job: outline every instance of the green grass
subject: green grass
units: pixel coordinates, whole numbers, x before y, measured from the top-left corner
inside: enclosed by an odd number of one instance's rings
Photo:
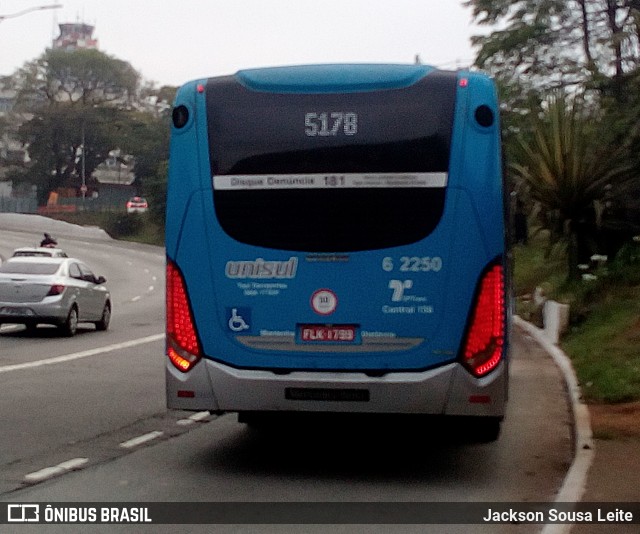
[[[549,253],[546,244],[546,236],[538,233],[527,246],[517,245],[513,248],[514,266],[514,287],[516,295],[520,296],[532,294],[538,285],[544,287],[547,292],[552,291],[561,286],[567,275],[566,261],[563,252],[555,249]]]
[[[82,226],[97,226],[104,229],[110,236],[115,239],[164,246],[164,228],[152,218],[150,213],[140,214],[128,214],[124,212],[87,212],[89,211],[55,215],[55,218],[74,224]]]
[[[116,238],[123,240],[160,246],[164,246],[164,228],[159,224],[150,219],[147,215],[140,215],[140,224],[138,224],[128,233],[121,235]]]
[[[640,399],[640,287],[619,286],[611,288],[596,301],[592,301],[589,312],[585,319],[564,338],[561,345],[563,349],[572,359],[586,401],[612,403],[634,401]]]
[[[546,237],[540,234],[526,246],[514,247],[514,287],[517,298],[516,311],[521,317],[541,326],[541,310],[535,307],[529,297],[536,287],[542,287],[549,298],[569,304],[570,308],[570,331],[563,337],[560,346],[572,359],[585,400],[589,402],[606,403],[616,403],[640,400],[640,260],[640,245],[630,245],[631,254],[624,255],[624,261],[616,261],[594,272],[598,279],[591,281],[567,281],[566,258],[561,250],[547,256]]]
[[[547,296],[554,295],[566,279],[566,261],[561,250],[555,250],[549,251],[546,242],[546,234],[538,233],[532,238],[527,246],[518,245],[513,248],[513,282],[516,299],[516,313],[522,318],[542,327],[542,314],[541,309],[537,308],[532,300],[535,289],[540,287]]]

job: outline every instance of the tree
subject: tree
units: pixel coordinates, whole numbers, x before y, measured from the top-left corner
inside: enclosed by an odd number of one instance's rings
[[[150,210],[152,218],[164,227],[165,222],[166,202],[166,196],[168,169],[168,159],[164,159],[159,163],[153,176],[149,176],[145,181],[145,193],[150,200]]]
[[[69,103],[59,103],[54,106],[44,108],[21,126],[18,133],[21,140],[27,145],[32,164],[21,178],[22,181],[28,181],[38,186],[39,203],[45,203],[49,192],[60,187],[80,187],[84,172],[85,183],[98,165],[106,159],[113,148],[119,145],[119,131],[126,120],[124,111],[113,108],[94,107],[79,107]]]
[[[612,246],[617,247],[621,241],[628,241],[630,237],[640,234],[640,69],[633,75],[628,77],[625,84],[627,90],[625,101],[621,102],[614,98],[610,98],[603,101],[603,107],[609,126],[609,131],[614,145],[624,151],[624,156],[633,170],[634,178],[630,183],[625,195],[618,195],[610,201],[610,211],[617,213],[617,220],[624,224],[618,224],[618,231],[612,234],[610,240]]]
[[[48,49],[42,56],[26,64],[19,72],[22,88],[18,96],[18,106],[32,112],[38,108],[64,102],[86,106],[103,105],[109,102],[121,107],[125,106],[136,94],[140,77],[130,64],[94,49],[79,49],[72,51]]]
[[[550,231],[552,242],[563,242],[567,245],[569,277],[577,277],[580,250],[587,248],[589,239],[595,235],[595,230],[601,223],[601,209],[607,199],[623,193],[633,178],[629,164],[620,155],[620,149],[607,142],[607,135],[598,116],[577,97],[570,97],[559,91],[545,101],[545,110],[541,117],[533,117],[532,137],[527,139],[521,135],[519,141],[520,157],[510,165],[516,179],[525,183],[531,198],[540,205],[541,224]]]
[[[129,154],[133,154],[135,158],[135,167],[136,183],[140,192],[149,198],[151,215],[159,222],[164,223],[164,212],[166,189],[166,172],[168,165],[169,135],[170,129],[170,114],[166,113],[160,115],[140,112],[130,113],[120,133],[120,147]]]
[[[139,75],[129,64],[98,51],[81,49],[76,51],[48,50],[39,58],[25,65],[17,75],[21,88],[18,94],[16,110],[33,117],[24,122],[18,133],[21,140],[27,146],[33,163],[20,179],[39,185],[39,199],[41,203],[45,201],[49,191],[61,186],[79,186],[83,179],[82,172],[86,181],[97,165],[107,158],[110,150],[117,148],[119,131],[126,120],[126,113],[137,90]]]
[[[533,166],[532,155],[524,149],[523,142],[537,148],[541,143],[541,123],[538,117],[542,113],[550,124],[550,109],[544,111],[541,105],[549,94],[561,87],[571,94],[582,94],[597,117],[601,135],[597,140],[592,132],[596,125],[579,124],[588,137],[571,143],[589,144],[588,155],[602,154],[602,163],[616,160],[618,166],[631,170],[624,184],[616,180],[607,186],[605,222],[610,233],[611,253],[633,230],[631,223],[640,223],[640,202],[634,199],[640,191],[640,49],[640,0],[468,0],[464,3],[471,8],[475,22],[493,28],[487,34],[472,39],[478,50],[476,65],[489,71],[496,78],[502,98],[505,152],[509,160],[524,167]],[[539,195],[538,203],[548,208],[547,220],[557,219],[556,235],[563,235],[570,240],[585,241],[588,227],[594,232],[593,201],[601,207],[602,199],[582,201],[577,190],[574,198],[562,187],[566,194],[563,201],[552,202],[550,190],[542,191],[520,175],[519,186],[526,185]],[[584,175],[574,184],[585,193],[590,178]],[[546,142],[551,153],[555,154],[561,142],[551,138]],[[573,205],[582,214],[560,210],[559,204]],[[579,220],[592,222],[581,227],[581,237],[573,233]],[[602,197],[602,184],[594,184],[592,188]],[[538,161],[538,173],[543,174]],[[582,105],[580,115],[586,112]]]
[[[175,99],[176,94],[179,87],[164,85],[158,88],[154,82],[147,81],[140,91],[141,98],[152,99],[157,103],[164,104],[170,107]]]
[[[636,0],[466,0],[465,5],[472,8],[473,19],[481,25],[502,27],[486,35],[473,37],[473,44],[479,48],[476,65],[489,71],[497,77],[525,82],[537,88],[564,87],[571,85],[590,85],[602,91],[610,91],[619,99],[624,98],[626,77],[640,64],[640,2]]]
[[[474,20],[480,25],[489,26],[499,25],[503,27],[486,35],[473,37],[472,42],[478,49],[476,65],[487,70],[498,77],[510,80],[528,79],[535,85],[541,75],[548,81],[553,73],[560,73],[561,78],[555,83],[567,83],[566,78],[572,75],[576,68],[575,50],[560,47],[561,40],[567,37],[563,33],[564,24],[567,17],[567,2],[560,0],[468,0],[465,5],[471,7]]]

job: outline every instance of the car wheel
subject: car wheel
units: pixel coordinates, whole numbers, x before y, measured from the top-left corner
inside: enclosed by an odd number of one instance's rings
[[[62,334],[68,337],[71,337],[75,335],[77,331],[78,319],[78,309],[74,306],[70,310],[66,320],[60,327],[60,330]]]
[[[101,331],[106,331],[109,326],[111,315],[111,307],[109,302],[106,302],[103,310],[101,319],[95,323],[96,330]]]

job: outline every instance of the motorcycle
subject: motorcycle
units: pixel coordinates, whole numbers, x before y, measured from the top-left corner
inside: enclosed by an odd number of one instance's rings
[[[47,233],[44,233],[44,238],[40,243],[40,247],[47,248],[55,248],[58,246],[58,242],[51,236]]]

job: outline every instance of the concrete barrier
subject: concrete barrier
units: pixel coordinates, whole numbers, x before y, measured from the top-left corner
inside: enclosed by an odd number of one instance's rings
[[[569,305],[556,302],[552,300],[546,300],[543,306],[542,313],[543,317],[544,333],[548,340],[554,344],[558,344],[563,333],[566,332],[569,325]]]

